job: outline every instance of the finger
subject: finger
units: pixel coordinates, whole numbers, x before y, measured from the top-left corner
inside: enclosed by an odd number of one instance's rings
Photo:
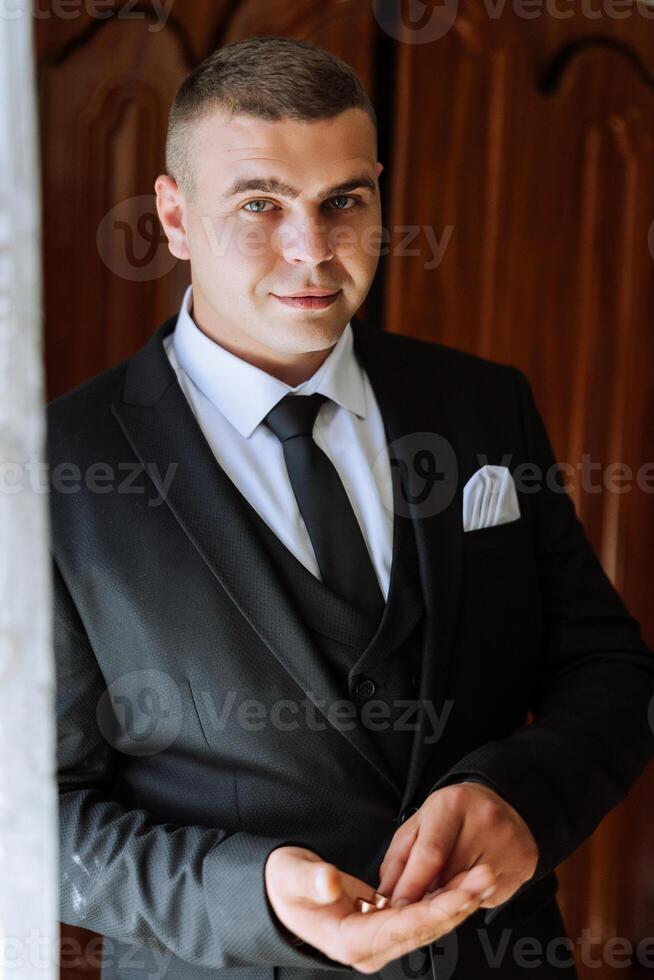
[[[446,864],[450,853],[454,846],[461,827],[461,814],[453,808],[443,807],[437,815],[433,814],[419,824],[417,835],[400,876],[394,887],[391,904],[417,902],[424,896],[430,884]]]
[[[441,884],[430,886],[429,892],[449,890],[460,887],[463,881],[468,874],[468,870],[464,870],[447,880],[444,875],[438,876]]]
[[[470,889],[480,894],[480,906],[485,907],[491,907],[497,903],[496,896],[500,887],[500,880],[501,872],[495,873],[490,864],[477,865],[468,871],[463,871],[443,883],[442,887],[438,889],[439,893],[446,890],[463,888]],[[492,881],[488,882],[486,870],[491,872]],[[488,901],[491,897],[495,897],[493,902]]]
[[[487,896],[488,888],[497,888],[498,877],[490,864],[485,863],[463,871],[447,881],[437,890],[441,892],[463,889],[479,894],[483,900]]]
[[[395,834],[389,846],[379,869],[380,877],[378,891],[385,895],[391,895],[403,871],[415,840],[418,832],[418,820],[402,826]]]
[[[462,888],[445,890],[435,897],[402,907],[382,909],[370,916],[360,916],[371,921],[360,923],[356,945],[357,951],[352,966],[365,966],[366,971],[380,969],[391,960],[398,958],[414,949],[434,941],[458,926],[466,918],[475,911],[479,904],[479,896]]]

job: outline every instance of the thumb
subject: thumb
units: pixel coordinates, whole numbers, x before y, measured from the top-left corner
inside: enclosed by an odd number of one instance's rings
[[[341,877],[337,867],[332,864],[323,861],[316,863],[312,863],[308,870],[311,884],[311,890],[308,896],[320,904],[329,904],[337,900],[341,894]]]
[[[337,867],[310,850],[296,847],[281,848],[284,852],[282,862],[277,864],[276,871],[279,884],[288,899],[313,904],[325,905],[334,902],[341,896],[342,888],[341,873]]]

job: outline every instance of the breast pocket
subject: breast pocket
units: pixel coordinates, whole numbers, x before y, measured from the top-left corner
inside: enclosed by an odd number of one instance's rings
[[[488,670],[510,666],[524,666],[527,657],[532,664],[537,657],[542,639],[542,615],[538,574],[529,519],[523,516],[516,520],[463,533],[464,565],[463,600],[463,629],[465,643],[478,659],[483,659]]]
[[[514,520],[463,532],[464,540],[464,548],[469,549],[498,545],[509,544],[513,541],[525,536],[528,532],[530,523],[524,514]]]

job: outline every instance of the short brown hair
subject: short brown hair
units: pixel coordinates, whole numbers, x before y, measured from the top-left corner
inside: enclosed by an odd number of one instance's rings
[[[195,68],[178,89],[170,111],[166,144],[166,171],[190,197],[195,194],[195,174],[189,158],[190,138],[193,124],[220,108],[229,116],[243,114],[271,121],[290,119],[305,121],[331,118],[350,108],[359,108],[366,111],[377,131],[377,119],[373,105],[361,81],[351,66],[338,57],[305,41],[289,37],[259,36],[231,43],[215,51]]]

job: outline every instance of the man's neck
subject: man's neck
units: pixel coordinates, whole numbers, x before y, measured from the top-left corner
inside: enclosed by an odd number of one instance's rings
[[[288,385],[294,387],[309,379],[315,373],[331,352],[332,348],[292,355],[285,359],[281,359],[262,345],[259,350],[253,350],[250,346],[246,347],[229,338],[214,336],[206,330],[195,320],[196,324],[201,331],[213,341],[234,355],[251,364]]]
[[[242,335],[209,329],[202,323],[207,320],[201,309],[199,311],[192,294],[189,313],[195,324],[207,337],[229,352],[290,386],[295,387],[310,378],[316,372],[332,351],[334,345],[322,350],[303,352],[296,354],[283,355],[268,348],[251,337]]]

